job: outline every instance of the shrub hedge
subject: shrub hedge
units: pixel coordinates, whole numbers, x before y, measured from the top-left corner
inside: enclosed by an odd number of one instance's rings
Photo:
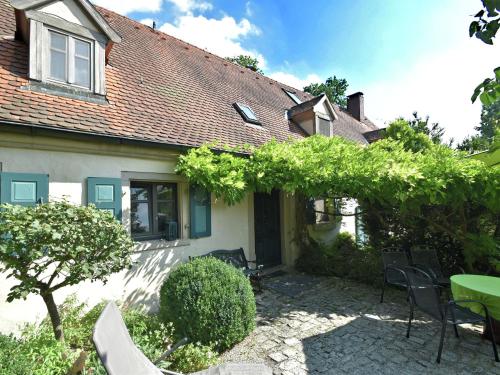
[[[382,266],[380,253],[376,251],[370,246],[358,246],[351,234],[344,232],[340,232],[337,236],[333,243],[329,246],[322,244],[310,239],[309,244],[302,248],[301,254],[296,263],[297,270],[313,274],[333,276],[352,279],[373,285],[379,285],[382,280]]]
[[[241,271],[214,258],[199,258],[180,266],[172,272],[162,286],[160,293],[160,317],[165,322],[172,322],[177,333],[187,336],[191,341],[198,341],[206,345],[212,345],[220,351],[229,348],[247,336],[255,327],[256,305],[252,289],[249,281]]]

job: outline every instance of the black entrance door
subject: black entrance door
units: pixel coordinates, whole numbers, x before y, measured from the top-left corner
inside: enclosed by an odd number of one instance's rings
[[[281,264],[281,243],[280,220],[280,209],[279,190],[274,190],[271,194],[259,193],[254,193],[254,209],[255,231],[255,247],[257,264],[261,264],[267,267],[277,266]]]

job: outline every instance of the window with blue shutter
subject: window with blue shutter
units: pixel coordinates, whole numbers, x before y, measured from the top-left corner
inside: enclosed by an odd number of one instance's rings
[[[209,191],[202,187],[196,186],[190,186],[190,238],[197,238],[211,236],[211,196]]]
[[[0,175],[0,203],[7,203],[27,206],[31,206],[48,201],[49,180],[49,176],[46,174],[20,173],[2,172]]]
[[[98,209],[112,212],[115,217],[119,220],[121,220],[122,208],[122,199],[121,178],[103,178],[89,177],[87,180],[87,204],[93,203]]]

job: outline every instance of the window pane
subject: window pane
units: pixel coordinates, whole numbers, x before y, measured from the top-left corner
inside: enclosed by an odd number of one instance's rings
[[[244,113],[249,119],[253,120],[257,120],[257,118],[253,111],[248,107],[243,105],[242,104],[241,108]]]
[[[167,230],[167,223],[170,221],[177,221],[175,209],[175,202],[171,201],[172,202],[158,202],[158,211],[157,215],[158,219],[158,231],[161,233],[165,233]]]
[[[80,85],[78,86],[90,87],[90,61],[88,60],[77,57],[75,57],[75,84]]]
[[[54,32],[50,31],[50,45],[51,49],[56,49],[64,52],[66,51],[67,41],[67,37],[64,35]]]
[[[149,193],[147,188],[142,186],[131,186],[131,197],[132,201],[141,200],[148,200],[149,198]]]
[[[90,58],[90,43],[86,42],[76,39],[74,39],[75,43],[75,54],[76,56],[88,59]]]
[[[175,199],[175,185],[171,184],[161,184],[157,185],[157,196],[158,200],[170,200]]]
[[[50,77],[62,81],[66,81],[66,53],[53,50],[51,50],[50,55]]]
[[[146,233],[150,232],[149,213],[149,204],[146,202],[136,202],[132,201],[131,206],[131,228],[133,234],[139,234]]]

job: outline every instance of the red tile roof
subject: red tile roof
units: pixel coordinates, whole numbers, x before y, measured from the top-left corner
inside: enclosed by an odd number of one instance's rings
[[[218,141],[233,146],[248,144],[259,145],[273,138],[285,140],[291,137],[304,137],[303,132],[286,118],[286,110],[296,104],[282,89],[295,92],[300,99],[309,100],[311,96],[214,55],[168,35],[154,30],[137,22],[105,9],[97,7],[99,11],[122,38],[122,42],[113,45],[106,68],[107,103],[98,103],[28,90],[28,49],[24,42],[14,40],[15,26],[14,11],[8,0],[0,0],[0,122],[6,120],[23,124],[68,130],[176,145],[198,146],[206,142]],[[355,139],[362,141],[361,132],[373,130],[345,113],[333,126],[341,128],[356,126],[348,131],[341,131],[342,135],[352,138],[351,133],[355,133]],[[233,106],[234,101],[249,105],[257,115],[262,126],[248,126]]]

